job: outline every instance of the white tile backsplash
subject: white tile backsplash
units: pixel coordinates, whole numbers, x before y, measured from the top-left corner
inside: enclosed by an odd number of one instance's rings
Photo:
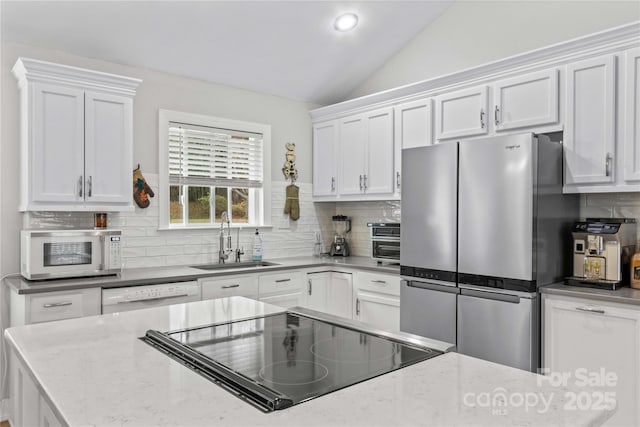
[[[108,213],[108,228],[118,228],[123,230],[123,246],[122,255],[124,268],[149,267],[172,265],[187,265],[203,263],[218,262],[219,229],[181,230],[158,230],[159,220],[158,197],[150,199],[150,206],[144,210],[136,207],[134,212]],[[264,228],[260,230],[263,241],[265,258],[278,258],[305,255],[312,255],[316,232],[325,228],[335,210],[335,204],[324,206],[312,202],[312,185],[307,183],[298,183],[301,214],[299,221],[291,221],[283,213],[285,198],[285,187],[290,183],[284,182],[272,182],[272,209],[271,214],[273,229]],[[93,212],[26,212],[23,217],[23,228],[93,228]],[[251,259],[255,227],[248,227],[240,230],[240,245],[244,247],[243,261]],[[158,174],[145,173],[145,177],[149,185],[154,189],[158,189]],[[236,248],[237,230],[232,228],[233,247]]]
[[[332,215],[346,215],[352,220],[352,230],[347,236],[352,255],[369,256],[371,251],[367,222],[400,222],[401,202],[396,201],[327,202],[312,203],[312,184],[299,183],[301,216],[298,221],[291,221],[283,212],[287,182],[272,182],[272,210],[271,215],[273,228],[260,230],[263,240],[265,258],[279,258],[304,255],[312,255],[316,232],[320,230],[325,252],[329,249],[333,234]],[[125,268],[182,265],[217,262],[218,250],[218,229],[190,230],[158,230],[159,218],[157,199],[152,197],[150,206],[146,209],[135,208],[135,212],[109,213],[109,227],[123,229],[123,264]],[[640,218],[640,193],[581,194],[580,217],[623,217]],[[93,228],[93,213],[81,212],[26,212],[23,218],[23,227],[28,228]],[[250,260],[252,251],[254,228],[248,227],[240,231],[240,245],[244,247],[243,260]],[[158,180],[158,175],[145,173],[147,181],[155,190]],[[232,229],[233,245],[235,249],[237,231]],[[637,233],[640,238],[640,226]]]

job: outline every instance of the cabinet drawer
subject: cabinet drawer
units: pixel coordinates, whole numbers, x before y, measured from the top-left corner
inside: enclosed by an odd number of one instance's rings
[[[283,273],[264,275],[259,276],[259,291],[260,295],[275,293],[288,292],[298,290],[301,288],[302,280],[302,274],[298,271],[294,271],[292,272],[288,271]]]
[[[202,290],[202,300],[233,296],[242,296],[257,299],[258,295],[258,280],[257,276],[237,275],[239,276],[229,276],[225,277],[200,279]]]
[[[400,277],[398,276],[388,274],[372,273],[358,272],[356,275],[356,288],[359,289],[399,296],[400,294]]]
[[[92,288],[80,290],[54,292],[29,296],[28,307],[28,316],[27,323],[35,323],[67,319],[101,314],[101,288]]]

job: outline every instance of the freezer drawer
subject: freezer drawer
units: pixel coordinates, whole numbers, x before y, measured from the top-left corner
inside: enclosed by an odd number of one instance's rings
[[[458,298],[457,317],[458,349],[459,353],[518,368],[535,372],[539,365],[539,344],[538,318],[539,312],[537,295],[533,294],[531,299],[518,296],[487,292],[462,289]]]
[[[433,283],[402,280],[400,291],[400,331],[407,332],[456,345],[456,297],[460,290],[453,285],[442,285]]]

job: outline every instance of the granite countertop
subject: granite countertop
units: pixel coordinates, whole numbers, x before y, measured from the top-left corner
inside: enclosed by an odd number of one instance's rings
[[[570,286],[562,284],[555,284],[540,288],[541,293],[581,298],[618,303],[636,305],[640,306],[640,289],[636,289],[628,287],[623,287],[617,290],[608,290],[574,286]]]
[[[32,373],[44,398],[61,420],[71,425],[254,425],[271,426],[336,425],[346,426],[363,425],[542,425],[546,426],[581,425],[600,425],[614,413],[607,410],[565,410],[568,389],[554,387],[536,374],[453,353],[448,353],[273,413],[265,414],[138,339],[150,328],[165,331],[280,312],[281,308],[240,297],[227,298],[10,328],[4,333],[7,342]],[[494,406],[484,404],[483,396],[513,398],[512,403],[493,400]],[[538,404],[527,407],[519,399],[526,396]]]
[[[277,264],[268,266],[254,267],[231,268],[219,270],[203,270],[188,266],[178,266],[126,269],[118,276],[108,276],[72,279],[58,279],[42,281],[32,281],[19,277],[12,277],[5,279],[6,283],[19,294],[27,294],[97,287],[104,288],[166,283],[193,280],[204,277],[226,276],[236,274],[276,272],[289,269],[325,267],[330,268],[355,268],[393,274],[399,274],[399,265],[380,264],[368,257],[310,257],[296,257],[264,260]]]

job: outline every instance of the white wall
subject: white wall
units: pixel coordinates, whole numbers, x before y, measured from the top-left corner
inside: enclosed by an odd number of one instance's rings
[[[531,50],[635,21],[640,20],[640,2],[636,1],[465,1],[455,2],[435,21],[418,35],[344,99],[350,99],[447,74]]]
[[[158,109],[163,108],[268,124],[272,126],[272,180],[283,181],[281,169],[284,162],[285,143],[292,142],[296,144],[297,163],[300,183],[310,183],[312,179],[311,144],[311,126],[308,112],[312,105],[273,96],[181,77],[164,73],[86,58],[58,51],[54,51],[10,42],[2,42],[1,79],[2,91],[0,143],[0,200],[1,270],[3,274],[19,271],[19,231],[22,227],[21,216],[17,210],[19,173],[19,135],[18,94],[17,83],[10,71],[19,55],[27,57],[139,78],[143,80],[134,99],[134,164],[140,163],[143,173],[149,174],[158,173]]]

